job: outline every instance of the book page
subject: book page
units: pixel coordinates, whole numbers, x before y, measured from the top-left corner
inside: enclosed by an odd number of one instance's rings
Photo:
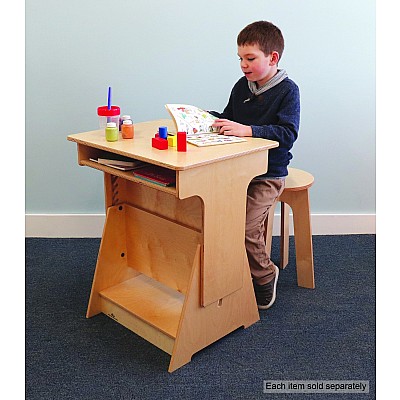
[[[234,143],[245,142],[246,140],[245,138],[233,136],[228,136],[217,134],[192,134],[187,136],[187,142],[196,146],[201,147],[208,146],[225,144]]]
[[[194,106],[182,104],[166,104],[165,106],[171,115],[175,123],[177,131],[184,131],[188,134],[211,133],[217,133],[219,129],[211,126],[217,118],[211,114],[206,111]]]

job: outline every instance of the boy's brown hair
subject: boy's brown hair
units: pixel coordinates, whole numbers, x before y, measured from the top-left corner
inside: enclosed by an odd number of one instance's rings
[[[258,21],[250,24],[245,27],[239,34],[237,38],[237,45],[240,46],[247,45],[245,44],[252,45],[257,44],[261,50],[266,56],[275,51],[279,53],[281,59],[284,48],[284,39],[282,34],[279,28],[274,25],[270,22],[266,21]]]

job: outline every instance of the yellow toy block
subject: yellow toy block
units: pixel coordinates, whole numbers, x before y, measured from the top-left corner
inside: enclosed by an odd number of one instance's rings
[[[175,135],[168,135],[168,146],[171,147],[176,147],[177,145],[177,136]]]

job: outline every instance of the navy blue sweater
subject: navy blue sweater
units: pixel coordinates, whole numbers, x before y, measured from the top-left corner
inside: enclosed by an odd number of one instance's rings
[[[287,167],[292,157],[290,150],[298,135],[300,116],[300,96],[298,87],[290,78],[285,78],[282,82],[256,97],[250,91],[246,78],[242,77],[235,85],[232,90],[229,101],[222,114],[215,112],[210,113],[221,118],[225,118],[252,127],[252,137],[269,139],[279,142],[279,147],[269,150],[268,172],[261,177],[283,177],[288,174]],[[250,98],[250,101],[244,102]]]

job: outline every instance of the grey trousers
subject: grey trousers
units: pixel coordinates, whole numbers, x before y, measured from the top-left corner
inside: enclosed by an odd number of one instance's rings
[[[270,207],[274,204],[284,188],[285,179],[266,179],[264,180],[252,180],[249,185],[247,192],[246,221],[245,240],[245,245],[252,278],[259,285],[263,285],[270,282],[275,277],[275,266],[266,250],[264,233]]]

